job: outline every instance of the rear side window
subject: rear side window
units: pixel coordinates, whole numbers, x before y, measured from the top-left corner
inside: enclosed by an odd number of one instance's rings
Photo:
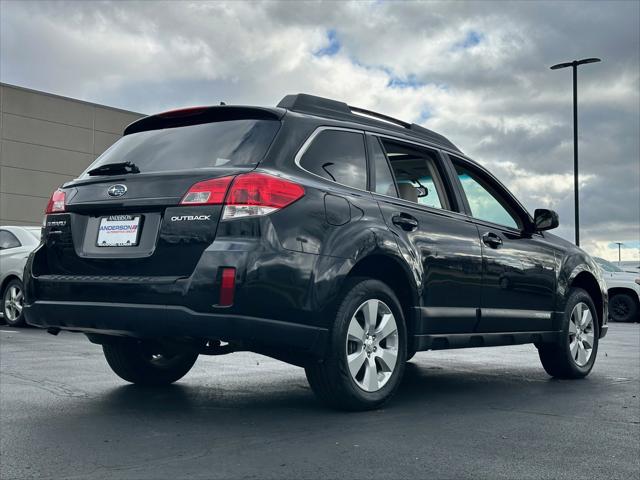
[[[197,169],[215,167],[255,166],[262,159],[280,127],[280,122],[276,120],[241,119],[139,132],[124,136],[100,156],[83,174],[102,165],[114,163],[131,162],[137,166],[141,173]]]
[[[0,250],[4,250],[12,248],[20,247],[22,245],[17,238],[10,232],[6,230],[0,230]]]
[[[310,172],[332,181],[345,185],[365,190],[367,181],[366,160],[363,135],[356,132],[333,130],[324,130],[317,135],[300,160],[300,166]]]

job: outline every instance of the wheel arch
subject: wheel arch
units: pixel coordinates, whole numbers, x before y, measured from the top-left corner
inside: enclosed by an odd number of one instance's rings
[[[582,270],[573,277],[569,284],[570,288],[580,288],[584,290],[588,293],[595,305],[597,312],[599,325],[601,329],[605,320],[605,301],[599,284],[595,276],[590,272],[586,270]]]
[[[8,274],[2,281],[0,285],[0,296],[3,296],[6,288],[10,281],[15,279],[15,280],[22,282],[22,280],[18,275],[14,274]]]
[[[417,320],[417,311],[414,307],[419,305],[419,297],[418,290],[412,280],[412,274],[406,266],[403,266],[401,260],[389,255],[377,253],[366,256],[355,263],[344,279],[343,283],[354,277],[367,277],[379,280],[389,286],[397,296],[401,306],[405,319],[408,337],[410,338],[415,331]]]

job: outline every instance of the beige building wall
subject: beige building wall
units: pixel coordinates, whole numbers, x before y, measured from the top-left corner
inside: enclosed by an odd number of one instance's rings
[[[125,126],[144,115],[136,113],[0,83],[0,225],[40,225],[46,204],[52,192],[60,185],[76,177],[99,155],[120,137]]]

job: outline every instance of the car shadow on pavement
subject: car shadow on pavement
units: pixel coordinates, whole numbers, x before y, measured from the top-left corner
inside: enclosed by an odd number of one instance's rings
[[[94,408],[104,412],[136,412],[150,418],[157,416],[164,418],[173,414],[181,417],[191,412],[198,421],[205,419],[215,420],[216,417],[234,415],[233,411],[269,412],[272,418],[282,417],[287,418],[297,413],[307,415],[310,411],[325,415],[329,412],[342,415],[322,405],[315,397],[305,381],[304,375],[284,378],[274,378],[265,383],[265,379],[249,380],[239,389],[236,384],[219,386],[191,381],[187,378],[181,382],[165,387],[146,387],[131,385],[118,386],[107,393],[93,398]],[[551,387],[553,382],[540,378],[534,382],[525,378],[522,372],[505,373],[497,371],[480,373],[472,368],[463,371],[451,370],[441,367],[408,363],[402,383],[395,397],[382,409],[398,411],[404,408],[411,410],[425,406],[448,408],[454,405],[483,402],[506,402],[517,399],[519,405],[526,404],[532,387],[546,391]]]

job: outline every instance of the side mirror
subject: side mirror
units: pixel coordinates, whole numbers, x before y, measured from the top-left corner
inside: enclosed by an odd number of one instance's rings
[[[559,226],[559,219],[558,215],[555,211],[546,209],[536,209],[534,213],[534,222],[536,231],[541,231],[550,230],[555,228]]]

